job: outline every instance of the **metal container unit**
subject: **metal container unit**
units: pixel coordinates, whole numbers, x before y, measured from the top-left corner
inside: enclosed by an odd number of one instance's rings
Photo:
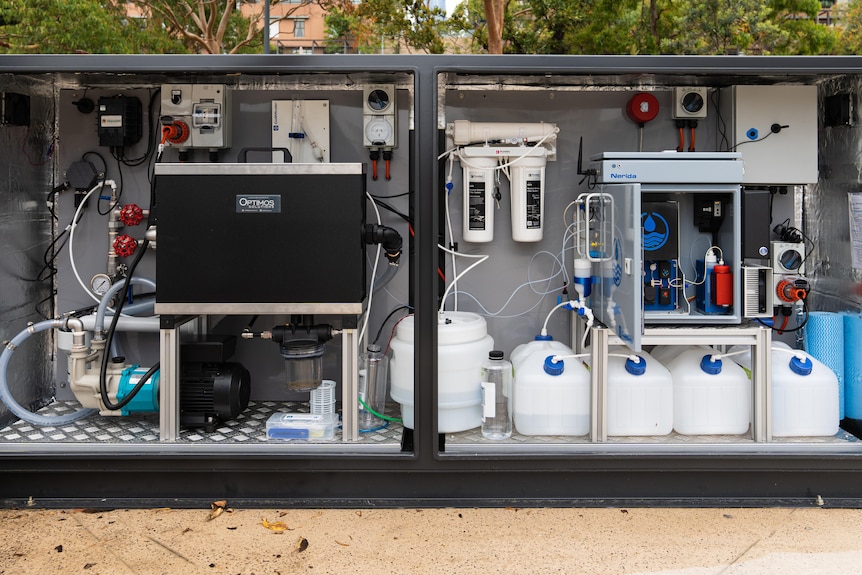
[[[739,83],[796,83],[819,86],[821,99],[862,86],[862,58],[802,59],[630,57],[254,57],[50,57],[4,58],[2,80],[23,91],[33,82],[59,86],[60,98],[47,89],[48,108],[66,103],[65,90],[84,85],[105,90],[195,81],[245,83],[242,98],[234,97],[234,110],[252,111],[259,105],[253,92],[308,85],[322,90],[337,84],[361,93],[357,77],[376,84],[396,80],[410,108],[399,121],[399,144],[410,147],[410,215],[414,217],[410,285],[403,291],[415,308],[415,428],[396,451],[361,445],[291,446],[206,440],[196,443],[166,434],[154,445],[91,442],[63,443],[48,438],[27,443],[8,439],[1,445],[7,505],[23,504],[29,495],[55,502],[96,497],[113,503],[135,491],[134,506],[172,498],[190,502],[202,501],[201,485],[250,502],[280,498],[312,504],[393,505],[422,501],[426,504],[541,505],[640,500],[661,504],[760,503],[816,504],[810,494],[817,493],[832,505],[858,505],[857,481],[862,465],[858,443],[850,439],[822,442],[770,441],[765,403],[769,390],[762,376],[755,385],[756,437],[717,442],[638,443],[607,438],[602,403],[608,394],[595,379],[591,385],[591,431],[585,442],[493,444],[438,432],[436,387],[438,376],[436,327],[439,267],[447,267],[437,248],[442,233],[443,209],[439,201],[446,175],[434,160],[442,150],[442,125],[471,113],[478,120],[496,121],[496,108],[518,111],[539,122],[548,113],[570,122],[561,133],[575,134],[571,124],[595,117],[578,131],[593,130],[621,147],[603,144],[594,149],[635,148],[634,131],[627,135],[609,110],[636,89],[656,91],[664,105],[663,92],[677,86],[704,84],[714,89]],[[680,330],[648,328],[644,344],[702,342],[766,346],[760,328],[745,327],[731,333],[715,325],[702,330],[695,324]],[[576,185],[572,139],[559,142],[562,161],[547,169],[546,211],[559,210],[570,200]],[[530,258],[533,248],[515,248],[503,241],[488,245],[499,265],[481,278],[486,292],[498,291],[506,273]],[[536,333],[534,322],[493,317],[488,329],[519,342]],[[831,187],[854,182],[855,175],[844,173],[838,163],[834,181],[822,181],[804,200],[829,205]],[[180,323],[163,330],[161,348],[179,349]],[[216,299],[241,304],[253,299],[232,288]],[[821,137],[830,142],[845,138],[860,143],[838,129]],[[361,135],[361,98],[345,100],[355,111]],[[607,348],[608,330],[596,330],[597,349]],[[337,161],[357,161],[361,156],[335,151]],[[11,272],[3,277],[4,286],[20,292]],[[173,303],[202,304],[186,292]],[[208,254],[197,254],[224,270],[224,262]],[[167,280],[188,274],[176,263]],[[825,275],[822,280],[843,285],[848,278]],[[109,485],[100,481],[108,470],[119,480]],[[556,317],[552,327],[557,335],[566,322]],[[506,218],[501,218],[500,238],[507,238]],[[592,373],[607,371],[599,357]],[[234,143],[250,136],[235,129]],[[32,174],[40,168],[14,162]],[[255,125],[269,135],[268,120]],[[544,105],[527,106],[541,95]],[[5,331],[17,329],[9,319]],[[207,276],[217,285],[219,274]],[[715,129],[707,120],[701,129]]]

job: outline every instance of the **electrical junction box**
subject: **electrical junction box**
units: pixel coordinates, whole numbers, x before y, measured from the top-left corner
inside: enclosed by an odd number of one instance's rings
[[[172,146],[182,149],[202,148],[207,149],[222,149],[231,147],[231,101],[230,92],[224,84],[172,84],[161,86],[161,120],[163,125],[177,124],[184,133],[178,134],[176,138],[170,138],[165,142],[167,146]]]
[[[142,104],[139,98],[132,96],[119,95],[111,97],[100,97],[98,101],[98,129],[99,145],[106,147],[123,147],[133,145],[141,139],[143,132]]]
[[[705,87],[678,87],[673,89],[673,97],[674,103],[672,115],[672,119],[703,119],[707,117],[707,101],[708,89]]]
[[[805,244],[801,243],[783,242],[775,241],[771,243],[772,261],[772,267],[775,274],[805,274],[805,269],[804,265],[805,259]]]
[[[797,185],[818,183],[818,106],[816,86],[794,85],[740,85],[722,89],[720,100],[721,117],[727,128],[728,149],[740,152],[745,165],[743,185]],[[778,131],[773,133],[773,124]]]
[[[288,149],[294,163],[330,162],[330,133],[329,100],[274,100],[271,107],[272,121],[272,147]],[[284,162],[281,152],[273,152],[273,162]]]
[[[396,90],[393,84],[369,85],[363,89],[363,145],[368,148],[385,148],[390,149],[397,146],[397,129]]]

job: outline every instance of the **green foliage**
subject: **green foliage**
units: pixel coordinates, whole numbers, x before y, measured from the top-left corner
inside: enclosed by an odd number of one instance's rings
[[[0,51],[11,53],[155,53],[185,51],[182,45],[169,37],[160,26],[154,26],[150,23],[127,17],[117,4],[109,1],[93,0],[5,0],[0,7]]]
[[[665,0],[510,0],[506,4],[503,38],[505,53],[630,54],[828,54],[836,51],[838,34],[836,29],[817,24],[816,17],[821,5],[818,0]],[[474,51],[487,51],[487,33],[482,0],[466,0],[457,9],[456,16],[464,32],[471,36]],[[862,23],[856,36],[862,38]],[[862,21],[862,10],[856,10]]]
[[[833,17],[839,18],[842,23],[842,29],[838,43],[837,51],[842,54],[851,55],[862,54],[862,1],[858,0],[853,0],[848,4],[842,6],[837,12],[833,12]]]
[[[450,29],[445,16],[445,12],[437,8],[430,8],[427,3],[420,0],[364,0],[359,4],[354,4],[348,0],[325,0],[320,3],[330,11],[326,21],[329,37],[333,39],[355,38],[358,51],[367,53],[380,52],[382,47],[389,51],[400,52],[402,46],[429,53],[443,53],[444,47],[442,38]]]

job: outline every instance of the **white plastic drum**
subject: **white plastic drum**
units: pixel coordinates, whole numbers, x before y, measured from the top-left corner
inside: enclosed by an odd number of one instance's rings
[[[438,432],[445,433],[463,431],[481,426],[482,417],[480,369],[483,362],[494,347],[494,339],[488,335],[486,320],[475,313],[447,311],[440,316],[438,328]],[[398,324],[395,336],[390,345],[393,354],[390,363],[391,397],[400,404],[404,426],[414,429],[414,317],[409,316]]]

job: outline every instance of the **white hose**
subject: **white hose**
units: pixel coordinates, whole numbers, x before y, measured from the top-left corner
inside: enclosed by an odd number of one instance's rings
[[[111,180],[105,180],[95,186],[84,196],[73,217],[70,231],[69,244],[69,250],[70,264],[75,277],[82,288],[95,302],[99,303],[99,298],[96,297],[84,282],[79,273],[75,262],[74,253],[74,240],[76,228],[83,209],[92,194],[103,189],[107,185],[113,189],[117,188],[115,182]]]
[[[70,414],[55,416],[47,416],[35,414],[22,406],[14,399],[8,386],[7,377],[8,365],[15,349],[33,334],[62,326],[65,320],[45,320],[23,330],[8,343],[0,356],[0,399],[9,411],[25,422],[35,425],[43,426],[48,425],[56,426],[65,425],[82,419],[96,412],[96,409],[84,408]]]

